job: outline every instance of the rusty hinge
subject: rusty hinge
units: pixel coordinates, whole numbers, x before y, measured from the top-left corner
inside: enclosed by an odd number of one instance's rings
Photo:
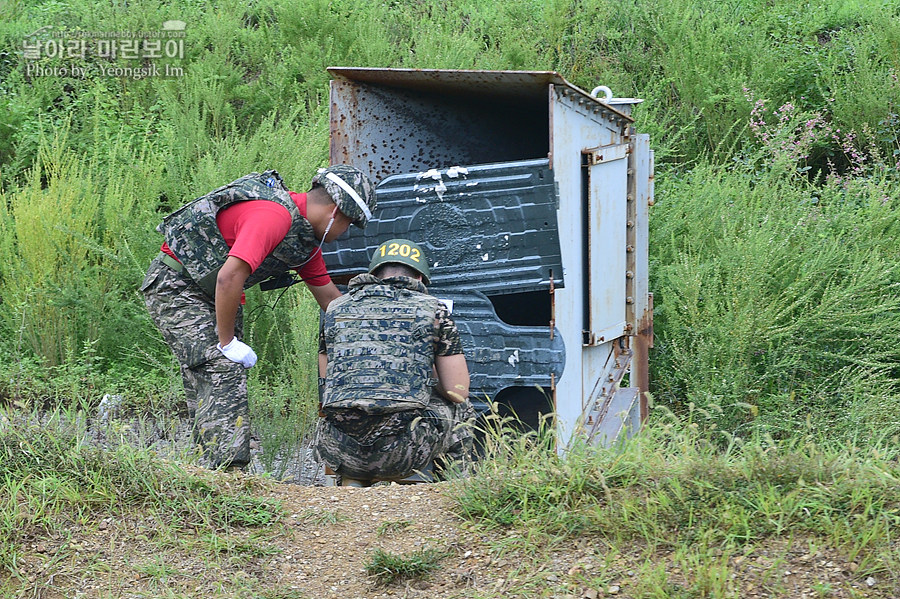
[[[629,144],[620,144],[616,145],[606,146],[584,150],[584,154],[588,156],[587,165],[596,165],[616,160],[624,159],[630,151]]]

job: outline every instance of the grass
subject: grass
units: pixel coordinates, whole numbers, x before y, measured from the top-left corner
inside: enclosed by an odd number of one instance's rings
[[[895,575],[900,569],[894,543],[900,521],[900,457],[893,442],[858,445],[797,440],[782,442],[763,437],[743,441],[733,436],[723,451],[720,437],[657,407],[650,424],[638,437],[611,451],[572,445],[564,456],[544,450],[548,441],[540,432],[524,437],[500,431],[488,436],[488,458],[480,464],[478,475],[454,486],[450,491],[459,512],[485,530],[510,531],[492,544],[492,553],[538,565],[562,545],[586,539],[596,544],[592,570],[602,573],[586,583],[600,588],[625,579],[637,597],[673,596],[740,597],[742,583],[753,580],[757,586],[777,591],[790,568],[808,571],[813,563],[824,563],[823,554],[840,564],[854,564],[852,580],[862,581],[869,576],[888,581],[881,592],[897,592]],[[769,568],[759,573],[747,564],[753,558]],[[534,576],[520,572],[520,584],[535,584]],[[816,589],[834,588],[838,581],[818,581]],[[624,569],[638,570],[634,576],[623,576]],[[798,555],[808,556],[798,563]]]
[[[388,521],[382,522],[377,528],[375,533],[379,536],[388,536],[401,531],[411,526],[412,522],[408,520],[397,520],[395,521]]]
[[[398,580],[422,578],[439,567],[441,560],[447,555],[445,551],[432,548],[425,548],[409,552],[405,554],[398,554],[378,548],[372,552],[365,566],[365,571],[376,580],[382,584],[388,584]]]
[[[0,515],[0,535],[4,540],[0,554],[0,570],[13,574],[17,572],[25,541],[34,536],[54,536],[71,527],[91,527],[105,516],[126,517],[138,510],[155,519],[161,528],[153,533],[161,539],[177,535],[178,531],[265,528],[277,525],[283,516],[277,503],[254,496],[252,483],[236,483],[223,486],[206,473],[190,474],[174,462],[159,459],[151,451],[124,443],[110,443],[105,447],[91,442],[79,415],[60,411],[46,416],[4,415],[0,430],[0,480],[4,481]]]
[[[431,538],[419,549],[399,553],[382,547],[371,551],[361,565],[375,583],[389,585],[433,575],[449,576],[446,558],[453,554],[458,585],[477,580],[484,597],[518,596],[547,597],[566,591],[618,592],[635,597],[740,597],[750,586],[777,598],[803,583],[814,596],[851,596],[870,576],[879,583],[866,597],[895,597],[900,566],[894,544],[900,520],[900,456],[893,442],[856,445],[760,437],[723,443],[700,427],[657,406],[647,427],[635,438],[611,450],[574,445],[563,455],[547,450],[549,432],[524,433],[498,427],[485,438],[486,453],[472,477],[444,484],[455,512],[467,521],[470,534],[447,548],[436,548]],[[179,596],[194,570],[217,572],[217,591],[208,578],[195,582],[213,597],[263,592],[256,578],[242,576],[233,565],[272,563],[284,550],[278,540],[289,523],[307,530],[350,522],[340,509],[308,509],[288,523],[278,503],[266,498],[257,479],[185,469],[144,449],[112,444],[100,448],[86,443],[77,423],[62,414],[37,426],[8,418],[0,431],[0,470],[4,492],[0,506],[0,589],[10,593],[34,574],[33,559],[40,554],[44,576],[71,577],[72,563],[99,580],[117,576],[110,553],[112,538],[136,550],[127,570],[158,596]],[[411,518],[381,521],[370,530],[383,540],[411,529]],[[265,591],[295,593],[289,585]],[[819,576],[797,580],[798,573]]]
[[[350,518],[338,510],[315,510],[311,509],[303,512],[298,515],[299,520],[312,526],[321,527],[333,525],[346,521]]]
[[[247,538],[228,533],[220,535],[213,532],[204,535],[195,542],[188,543],[186,548],[197,548],[205,550],[208,556],[224,555],[238,559],[249,559],[281,554],[281,549],[267,544],[271,536],[267,531],[253,532]]]
[[[828,2],[812,13],[793,1],[766,8],[742,0],[654,2],[643,0],[625,7],[602,0],[563,2],[411,2],[369,3],[263,0],[254,4],[194,2],[122,4],[101,13],[87,0],[4,3],[3,47],[17,48],[37,24],[87,31],[154,30],[174,14],[189,24],[181,77],[133,79],[102,76],[96,55],[78,61],[92,72],[82,79],[26,76],[27,61],[18,52],[0,51],[0,302],[0,395],[27,402],[96,402],[106,393],[124,393],[126,404],[174,412],[182,407],[177,371],[135,288],[161,241],[154,230],[162,215],[210,189],[254,169],[276,167],[293,188],[302,190],[328,154],[327,65],[424,68],[553,69],[586,90],[602,82],[620,95],[646,98],[635,110],[637,130],[651,135],[657,169],[658,202],[651,221],[652,283],[657,310],[653,381],[655,396],[674,409],[722,407],[710,423],[730,431],[757,425],[774,435],[787,434],[811,411],[830,435],[868,434],[884,421],[896,430],[896,350],[882,340],[895,336],[897,197],[898,111],[896,6],[880,2]],[[281,298],[248,292],[246,333],[261,359],[250,378],[251,413],[267,446],[266,466],[275,472],[294,450],[291,439],[310,429],[315,413],[315,303],[298,285]],[[42,67],[71,66],[65,58],[44,56]]]

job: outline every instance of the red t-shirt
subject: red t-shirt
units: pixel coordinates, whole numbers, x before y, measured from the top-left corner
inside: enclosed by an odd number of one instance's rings
[[[230,250],[228,255],[239,258],[251,266],[251,272],[256,270],[263,261],[284,238],[290,229],[291,219],[289,211],[278,203],[267,200],[250,200],[236,203],[220,211],[216,217],[218,226]],[[312,257],[296,270],[300,277],[311,286],[322,286],[331,282],[320,249],[316,249]],[[302,216],[306,217],[307,207],[306,193],[289,192]],[[165,241],[160,250],[175,258]]]

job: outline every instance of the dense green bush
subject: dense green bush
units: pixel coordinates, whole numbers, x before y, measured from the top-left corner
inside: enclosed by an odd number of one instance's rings
[[[146,315],[136,287],[161,240],[153,228],[166,211],[252,169],[277,168],[293,188],[304,190],[313,171],[328,159],[327,66],[556,70],[585,90],[604,83],[618,95],[645,98],[634,113],[639,131],[651,133],[657,168],[657,206],[652,213],[652,275],[657,309],[653,383],[657,399],[678,409],[694,404],[708,411],[715,425],[738,430],[756,424],[787,433],[808,420],[827,431],[896,430],[898,304],[897,195],[900,7],[891,1],[829,2],[813,11],[799,1],[697,0],[614,2],[610,0],[493,1],[479,0],[393,0],[373,4],[347,0],[163,1],[93,3],[86,0],[13,0],[0,7],[0,396],[21,401],[46,398],[97,399],[109,389],[135,389],[130,401],[172,402],[178,384],[159,384],[175,375],[173,360]],[[253,370],[254,405],[265,414],[308,414],[312,398],[315,308],[308,293],[295,286],[281,299],[248,293],[248,334],[261,353],[261,367]],[[171,18],[187,22],[183,59],[168,61],[184,69],[182,77],[115,77],[103,75],[99,66],[135,66],[128,59],[54,58],[26,61],[22,52],[25,38],[45,25],[44,40],[61,31],[152,31]],[[28,65],[46,68],[80,65],[86,77],[29,75]]]
[[[652,364],[658,399],[675,406],[701,406],[710,422],[734,432],[758,425],[782,437],[811,428],[823,434],[900,434],[900,420],[896,418],[900,323],[900,248],[895,241],[900,230],[897,208],[900,192],[894,166],[878,147],[858,148],[854,132],[840,132],[819,113],[802,112],[789,103],[769,112],[763,102],[756,102],[748,125],[757,148],[736,155],[731,163],[698,165],[690,171],[663,177],[657,191],[662,198],[654,212],[651,241],[658,345]],[[811,164],[824,142],[835,142],[844,154],[827,158],[824,168],[811,180]]]

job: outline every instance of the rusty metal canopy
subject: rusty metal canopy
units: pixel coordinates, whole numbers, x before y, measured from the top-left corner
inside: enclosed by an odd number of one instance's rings
[[[369,68],[349,67],[328,67],[327,71],[336,78],[355,82],[394,87],[423,92],[478,97],[489,97],[511,102],[547,104],[547,85],[565,86],[609,111],[632,122],[631,117],[605,103],[564,79],[559,73],[552,71],[500,71],[478,70]]]

